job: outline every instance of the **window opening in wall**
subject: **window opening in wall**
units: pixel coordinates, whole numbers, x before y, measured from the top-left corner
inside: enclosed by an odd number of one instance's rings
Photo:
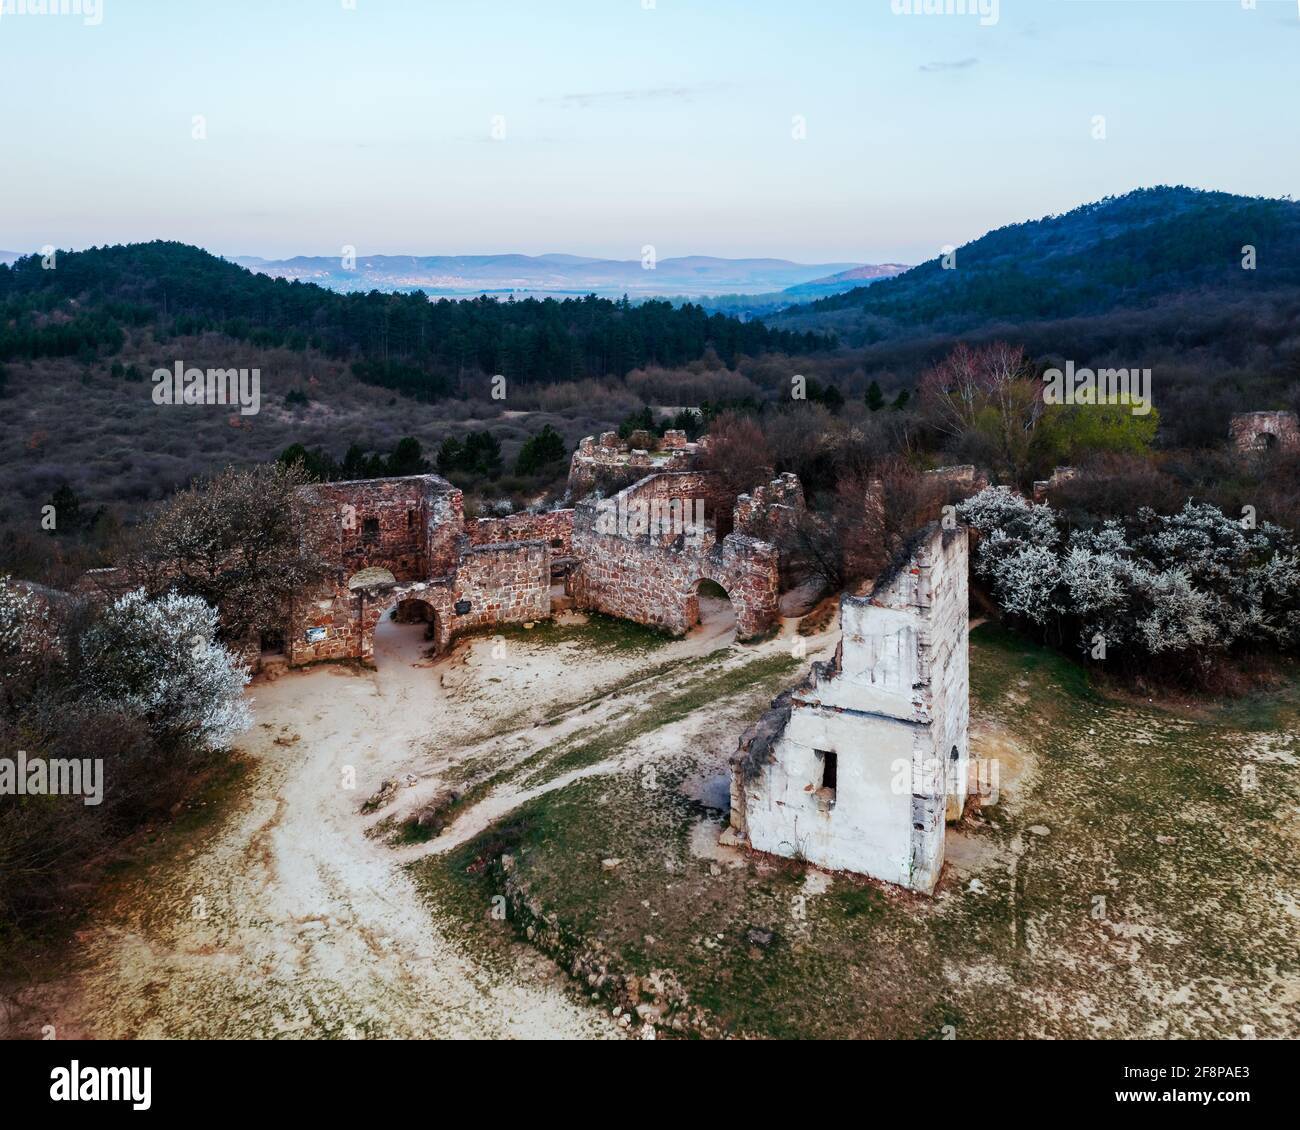
[[[816,750],[819,778],[816,789],[816,794],[819,801],[824,807],[831,807],[836,800],[838,769],[838,757],[835,751]]]

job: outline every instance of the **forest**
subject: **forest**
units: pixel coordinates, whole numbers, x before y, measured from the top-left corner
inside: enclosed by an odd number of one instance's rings
[[[638,304],[601,298],[430,300],[423,294],[336,293],[314,285],[255,274],[199,249],[178,243],[160,241],[55,254],[51,260],[32,255],[0,269],[0,361],[47,357],[113,355],[121,348],[128,327],[152,326],[155,340],[214,332],[261,349],[315,350],[332,359],[350,361],[356,378],[426,401],[451,396],[465,373],[501,374],[523,385],[621,377],[642,365],[680,366],[712,351],[729,364],[741,355],[834,349],[835,335],[811,331],[786,331],[704,310],[700,305],[650,301]]]

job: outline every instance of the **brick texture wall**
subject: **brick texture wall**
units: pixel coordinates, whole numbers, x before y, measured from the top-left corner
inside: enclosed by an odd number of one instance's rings
[[[1288,450],[1300,447],[1300,419],[1295,412],[1283,411],[1237,413],[1230,420],[1230,436],[1235,447],[1242,451],[1257,451],[1275,447]]]
[[[694,499],[713,489],[711,479],[699,473],[653,475],[603,503],[586,498],[575,508],[573,546],[579,564],[569,583],[576,607],[601,612],[682,635],[698,622],[698,583],[705,578],[725,588],[736,610],[738,639],[763,636],[779,619],[778,554],[772,545],[735,533],[718,542],[714,531],[706,528],[697,539],[684,534],[673,537],[653,530],[631,537],[618,528],[608,533],[609,518],[631,510],[635,504],[685,500],[694,511]]]
[[[572,551],[573,509],[562,509],[541,513],[520,513],[497,519],[481,519],[469,525],[467,532],[473,545],[482,545],[502,542],[535,540],[547,542],[555,556],[570,556]]]

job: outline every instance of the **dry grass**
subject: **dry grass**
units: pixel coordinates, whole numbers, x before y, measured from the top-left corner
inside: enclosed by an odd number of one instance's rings
[[[1295,925],[1300,899],[1295,829],[1300,698],[1293,679],[1282,692],[1257,695],[1196,716],[1099,696],[1076,665],[993,628],[983,628],[973,636],[975,754],[1003,761],[1003,797],[949,837],[949,864],[937,898],[927,899],[851,876],[830,876],[797,863],[730,852],[715,845],[725,814],[703,804],[691,782],[722,771],[717,748],[664,754],[652,789],[635,773],[585,779],[537,798],[458,851],[413,865],[427,895],[457,918],[475,945],[502,945],[514,935],[509,924],[484,923],[482,909],[502,880],[491,860],[511,855],[513,880],[560,934],[606,952],[613,970],[639,976],[668,970],[720,1032],[784,1037],[1295,1037],[1300,951]],[[761,710],[762,692],[746,709]]]

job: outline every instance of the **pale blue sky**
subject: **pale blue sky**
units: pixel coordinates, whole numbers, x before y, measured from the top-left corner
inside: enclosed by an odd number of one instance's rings
[[[632,259],[649,243],[659,254],[771,255],[804,260],[918,261],[996,227],[1144,185],[1173,182],[1269,196],[1295,193],[1300,177],[1300,14],[1296,0],[1261,0],[1253,12],[1236,0],[1002,0],[994,26],[970,16],[895,15],[888,0],[658,0],[649,11],[637,0],[356,0],[352,11],[340,0],[103,0],[102,24],[86,27],[78,16],[0,15],[1,248],[14,251],[171,237],[227,254],[336,254],[347,243],[362,253],[450,254],[558,251]],[[206,116],[207,140],[191,139],[193,115]],[[1105,115],[1107,139],[1092,139],[1092,116]],[[806,140],[791,139],[794,115],[806,119]],[[494,115],[504,116],[505,139],[491,138]]]

